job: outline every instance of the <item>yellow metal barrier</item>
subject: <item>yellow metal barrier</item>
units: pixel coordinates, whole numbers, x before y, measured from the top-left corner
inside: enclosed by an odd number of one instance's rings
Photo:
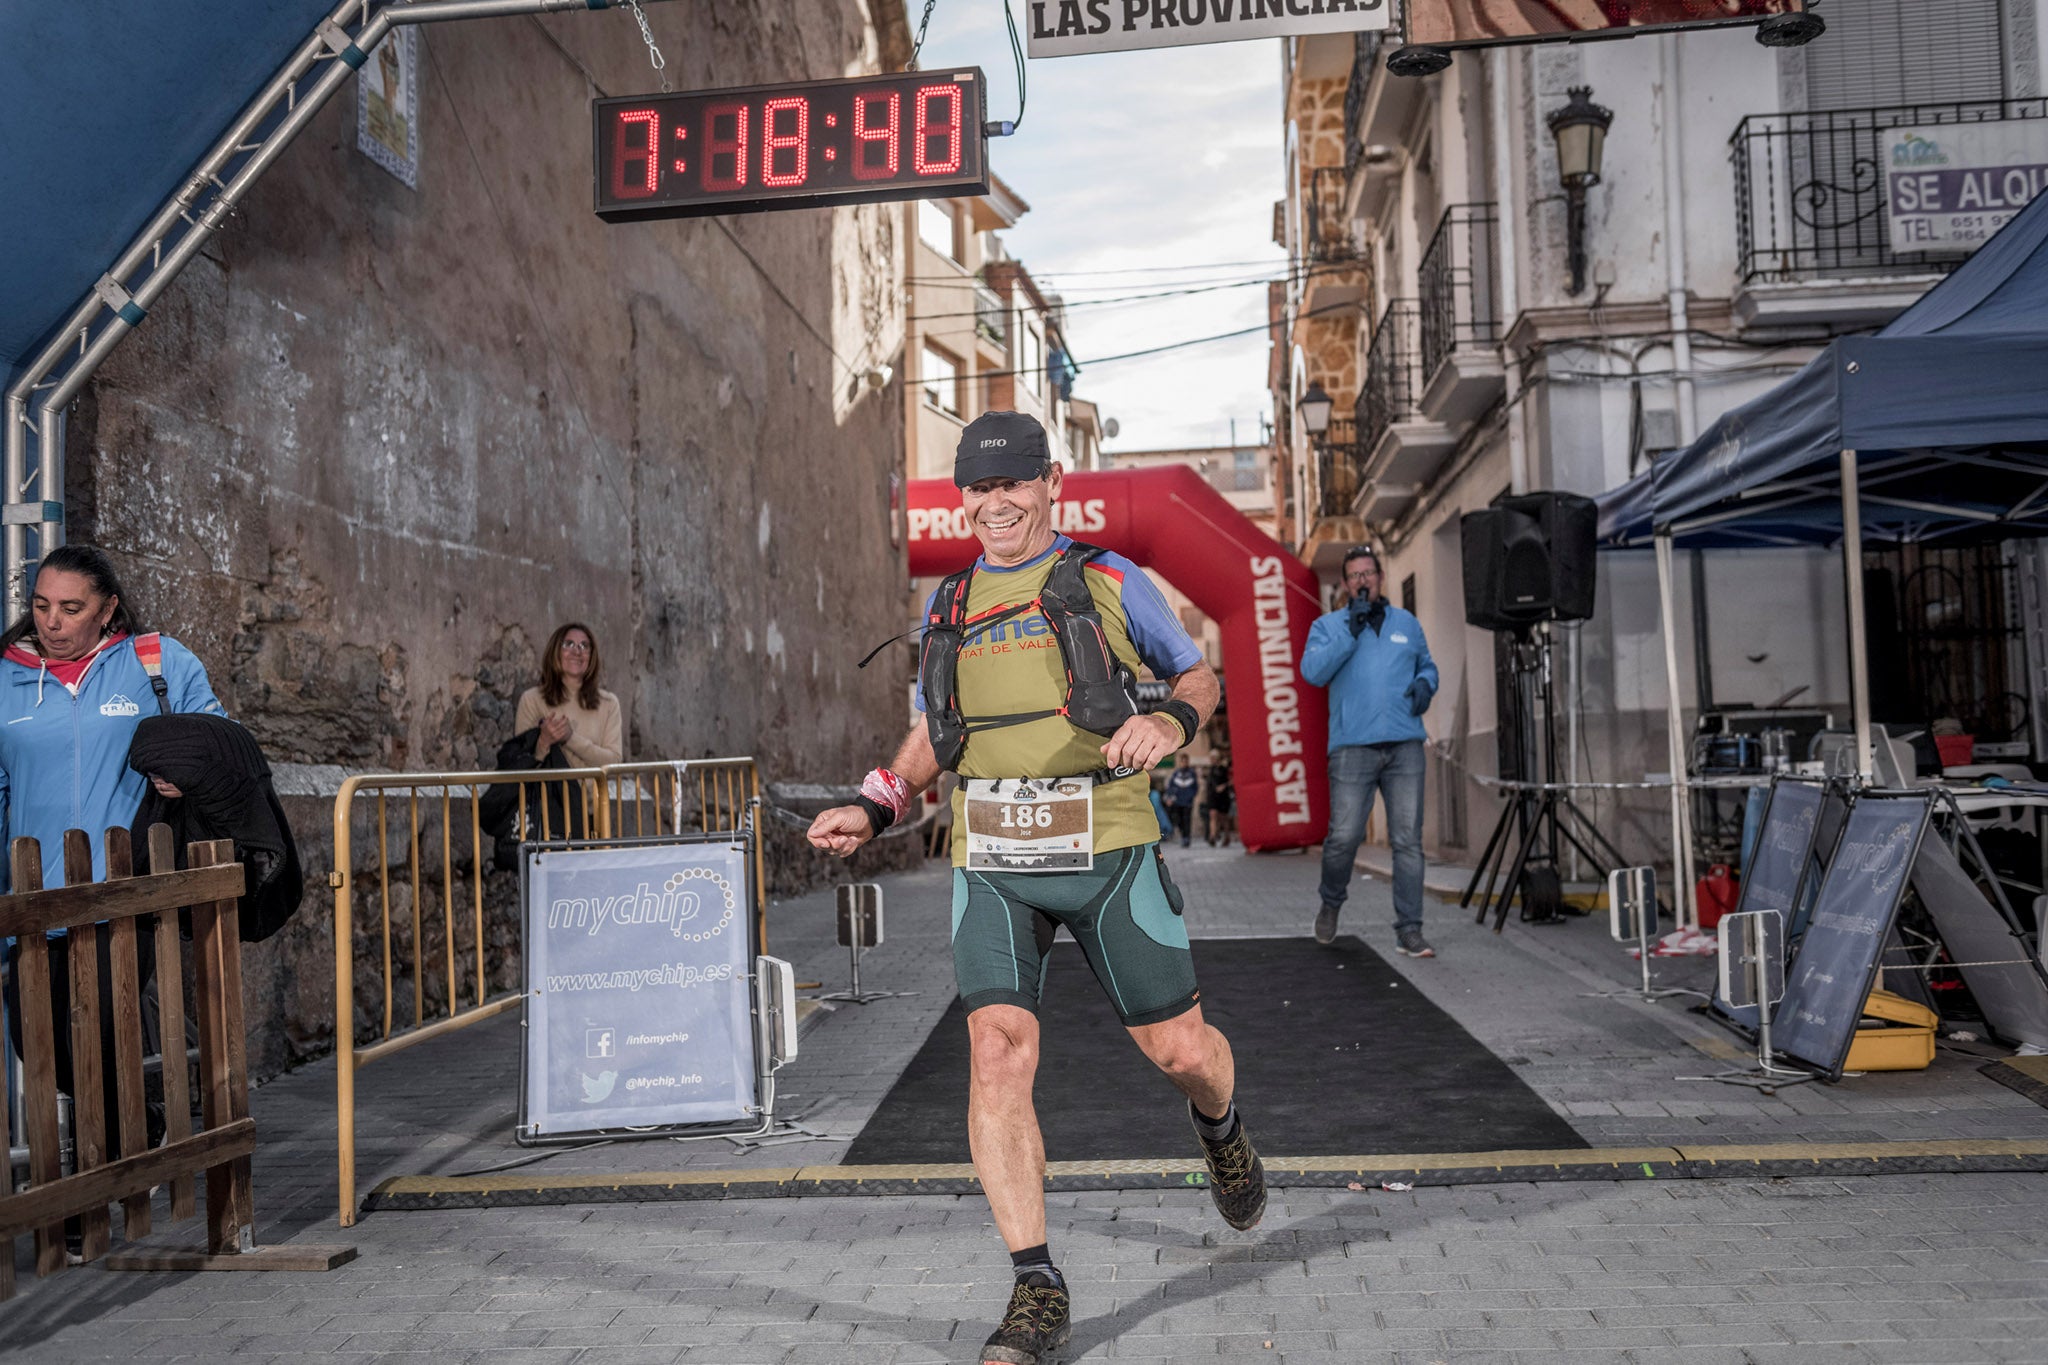
[[[604,767],[610,801],[607,812],[607,833],[614,838],[657,837],[668,834],[736,831],[758,822],[760,789],[757,766],[751,756],[688,761],[623,764]],[[757,952],[768,952],[764,841],[757,836],[754,847],[754,906]]]
[[[481,802],[486,786],[519,787],[515,828],[520,840],[654,836],[739,829],[758,810],[759,777],[751,757],[676,763],[636,763],[604,768],[502,772],[368,774],[350,777],[341,785],[334,808],[335,869],[328,878],[334,894],[339,1222],[345,1228],[355,1222],[355,1073],[370,1063],[419,1043],[519,1007],[523,996],[517,987],[492,995],[488,979],[485,905],[491,895],[484,873],[495,851],[482,829]],[[358,1044],[355,1014],[356,972],[366,964],[378,975],[382,1000],[371,1010],[370,1038]],[[374,822],[375,884],[356,878],[356,834]],[[765,946],[765,876],[759,839],[755,848],[755,916],[759,941]],[[360,894],[371,939],[360,959],[355,946],[356,906]],[[401,848],[397,879],[392,856],[394,823]],[[509,905],[509,879],[499,879],[497,897]],[[394,934],[394,889],[399,895],[397,930]]]

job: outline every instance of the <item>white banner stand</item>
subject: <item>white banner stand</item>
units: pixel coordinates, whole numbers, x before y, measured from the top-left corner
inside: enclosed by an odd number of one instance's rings
[[[1784,918],[1777,909],[1726,914],[1719,923],[1720,997],[1735,1007],[1755,1006],[1758,1012],[1757,1065],[1753,1068],[1729,1070],[1709,1075],[1676,1077],[1682,1081],[1709,1081],[1752,1086],[1764,1094],[1773,1094],[1778,1088],[1814,1080],[1813,1073],[1776,1066],[1771,1038],[1772,1011],[1785,992]]]
[[[1608,875],[1607,896],[1610,912],[1610,935],[1618,943],[1633,943],[1637,948],[1641,974],[1640,988],[1581,993],[1592,998],[1634,998],[1649,1002],[1672,996],[1692,996],[1707,999],[1703,992],[1682,988],[1654,986],[1650,966],[1653,945],[1656,941],[1658,912],[1654,870],[1647,866],[1618,868]]]

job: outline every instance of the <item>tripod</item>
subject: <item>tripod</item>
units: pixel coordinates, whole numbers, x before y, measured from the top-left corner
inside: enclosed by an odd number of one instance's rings
[[[1546,871],[1558,882],[1560,844],[1567,843],[1603,876],[1624,859],[1565,791],[1557,788],[1557,757],[1550,641],[1548,626],[1520,627],[1504,641],[1513,682],[1511,714],[1503,719],[1512,729],[1515,776],[1524,781],[1540,770],[1541,783],[1518,785],[1496,823],[1475,872],[1459,903],[1469,909],[1476,896],[1480,903],[1475,923],[1484,923],[1489,908],[1495,909],[1494,933],[1502,932],[1510,903],[1519,888],[1524,890],[1523,918],[1543,923],[1560,920],[1555,905],[1538,908],[1526,892],[1526,879],[1531,872]],[[1507,874],[1496,905],[1493,897],[1504,863]]]

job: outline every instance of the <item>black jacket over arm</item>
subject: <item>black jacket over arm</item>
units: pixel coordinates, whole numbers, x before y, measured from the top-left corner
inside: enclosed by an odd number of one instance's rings
[[[273,788],[269,766],[252,736],[239,723],[203,713],[151,716],[140,721],[129,751],[129,766],[143,775],[160,777],[183,791],[182,799],[165,798],[150,786],[132,825],[136,872],[150,872],[146,831],[154,822],[170,825],[181,862],[189,842],[230,838],[247,872],[247,889],[240,903],[240,937],[245,941],[259,941],[275,934],[296,911],[303,896],[304,876],[288,821]]]

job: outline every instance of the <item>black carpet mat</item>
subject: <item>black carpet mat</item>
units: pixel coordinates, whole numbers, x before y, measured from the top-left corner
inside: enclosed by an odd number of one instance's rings
[[[1584,1141],[1501,1061],[1356,938],[1345,936],[1328,948],[1307,939],[1199,940],[1193,945],[1205,1016],[1230,1039],[1237,1065],[1239,1106],[1264,1154],[1302,1156],[1584,1148]],[[1184,1102],[1136,1048],[1118,1021],[1075,944],[1057,942],[1041,1011],[1041,1061],[1034,1095],[1049,1161],[1152,1159],[1195,1154]],[[964,1009],[957,997],[843,1159],[848,1165],[969,1161],[965,1124],[969,1063]]]

